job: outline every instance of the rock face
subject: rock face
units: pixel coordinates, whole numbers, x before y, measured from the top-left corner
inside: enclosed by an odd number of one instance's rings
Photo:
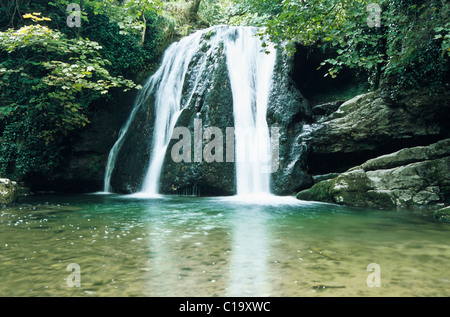
[[[292,194],[301,189],[312,185],[312,180],[305,172],[306,145],[300,143],[297,137],[304,123],[311,118],[312,112],[307,101],[296,88],[290,76],[293,61],[278,51],[274,74],[273,85],[269,99],[267,114],[268,127],[278,127],[280,135],[279,144],[279,169],[271,175],[272,191],[279,195]],[[211,58],[211,65],[207,67],[208,71],[203,73],[200,81],[202,85],[197,85],[194,94],[195,98],[191,102],[183,111],[176,126],[187,127],[190,131],[194,131],[194,118],[201,119],[203,129],[210,127],[216,127],[225,132],[227,127],[234,127],[233,108],[233,97],[226,59],[222,46],[218,46]],[[195,187],[200,189],[202,195],[231,195],[236,194],[235,163],[226,162],[174,163],[170,156],[172,154],[168,150],[161,178],[161,193],[170,194],[189,192]],[[195,68],[193,66],[186,76],[186,92],[191,89]],[[178,141],[173,139],[169,145],[169,149]],[[201,50],[193,61],[201,58]]]
[[[136,96],[134,91],[126,93],[117,90],[112,99],[106,106],[104,104],[92,106],[92,110],[89,114],[90,122],[86,127],[75,136],[68,147],[64,159],[64,163],[60,170],[50,175],[33,175],[24,180],[33,192],[46,191],[71,192],[89,192],[102,191],[103,185],[104,173],[109,151],[117,138],[117,134],[129,114],[131,107]]]
[[[231,87],[223,45],[212,47],[210,42],[205,38],[203,49],[198,51],[191,64],[196,66],[207,50],[213,50],[207,66],[200,76],[200,80],[197,81],[198,66],[190,67],[186,75],[183,99],[187,99],[190,95],[194,96],[182,112],[175,127],[187,127],[191,133],[191,144],[193,152],[195,146],[194,133],[195,129],[194,124],[195,119],[201,121],[200,134],[210,127],[218,127],[223,134],[223,145],[225,149],[226,135],[226,127],[234,127],[233,116],[233,101]],[[226,162],[207,162],[203,159],[199,162],[194,162],[191,154],[192,162],[173,162],[170,150],[166,154],[160,181],[160,192],[166,194],[181,194],[191,191],[195,188],[199,188],[202,195],[232,195],[234,191],[235,176],[234,163]],[[168,150],[172,148],[179,140],[174,139],[169,143]],[[202,150],[205,142],[202,142]]]
[[[5,178],[0,178],[0,205],[8,205],[14,203],[17,199],[19,195],[18,187],[17,183]]]
[[[426,92],[412,92],[410,96],[394,104],[381,97],[379,90],[366,94],[357,96],[341,105],[338,110],[310,125],[304,126],[302,137],[303,142],[309,145],[311,151],[308,160],[308,172],[312,174],[324,174],[334,172],[342,172],[367,160],[381,155],[391,153],[406,147],[411,147],[430,144],[449,136],[450,102],[449,94],[430,97]]]
[[[362,164],[352,168],[336,177],[316,183],[312,188],[299,192],[297,198],[303,200],[314,200],[353,206],[362,206],[387,208],[396,207],[429,207],[442,206],[450,202],[450,139],[446,139],[428,146],[422,146],[410,148],[406,148],[394,153],[369,160]]]
[[[124,137],[124,141],[118,154],[116,163],[111,180],[111,185],[116,192],[129,194],[138,190],[144,178],[150,155],[150,151],[154,126],[154,113],[153,109],[154,101],[151,97],[146,103],[138,99],[134,102],[141,105],[136,108],[136,111],[133,123]]]
[[[278,171],[272,174],[272,190],[275,195],[291,195],[299,190],[310,187],[313,184],[312,177],[306,173],[307,163],[308,146],[301,140],[301,133],[304,125],[312,120],[313,112],[308,102],[302,95],[292,80],[292,73],[294,69],[294,60],[279,53],[275,67],[274,78],[274,85],[272,89],[267,112],[267,120],[269,126],[276,126],[280,128],[280,137],[279,152],[280,162]]]
[[[129,113],[136,95],[136,91],[132,91],[125,93],[120,91],[115,94],[110,102],[106,105],[101,105],[99,110],[94,109],[90,114],[90,124],[80,133],[79,138],[73,145],[67,168],[60,177],[58,183],[59,189],[65,186],[67,191],[87,192],[98,191],[102,190],[104,173],[109,151],[117,138],[117,134]]]

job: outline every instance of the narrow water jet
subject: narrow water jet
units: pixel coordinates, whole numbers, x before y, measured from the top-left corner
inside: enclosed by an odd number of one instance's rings
[[[111,184],[111,179],[114,168],[116,164],[117,158],[125,139],[125,137],[130,127],[133,122],[137,112],[143,105],[145,105],[150,93],[153,88],[151,80],[148,80],[136,98],[132,111],[124,126],[120,130],[118,139],[115,143],[110,151],[107,162],[105,171],[104,182],[104,193],[112,193],[114,190]]]

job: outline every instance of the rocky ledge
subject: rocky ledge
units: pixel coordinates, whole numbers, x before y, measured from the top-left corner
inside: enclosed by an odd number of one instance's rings
[[[0,178],[0,205],[8,205],[14,203],[17,199],[18,198],[19,194],[18,184],[15,182],[5,178]]]
[[[314,186],[297,194],[297,198],[301,200],[318,201],[340,204],[350,206],[385,208],[420,207],[441,208],[449,204],[450,200],[450,139],[445,139],[428,146],[419,146],[400,150],[396,152],[371,159],[334,177],[317,182]]]

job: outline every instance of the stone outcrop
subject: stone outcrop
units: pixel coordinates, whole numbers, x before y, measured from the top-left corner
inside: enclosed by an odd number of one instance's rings
[[[224,145],[226,140],[226,127],[234,127],[233,114],[233,103],[231,87],[226,60],[222,46],[213,47],[213,52],[204,71],[200,74],[201,78],[197,82],[198,68],[197,63],[202,60],[206,50],[211,48],[207,39],[203,42],[205,47],[196,54],[186,75],[184,100],[190,96],[194,96],[182,112],[175,127],[187,127],[191,133],[192,152],[196,144],[194,140],[194,119],[201,120],[201,134],[209,127],[216,127],[222,131]],[[166,156],[161,175],[160,192],[167,194],[179,194],[191,190],[195,187],[200,189],[202,195],[232,195],[234,191],[235,176],[234,164],[226,161],[208,163],[203,159],[199,162],[174,162],[171,157],[171,151],[167,150]],[[179,140],[174,139],[169,144],[168,149],[172,149]],[[204,141],[201,150],[203,150]]]
[[[353,206],[363,206],[380,208],[405,207],[430,207],[443,206],[450,202],[450,139],[446,139],[427,146],[421,146],[410,148],[406,148],[391,154],[381,156],[367,161],[340,174],[336,177],[316,183],[312,188],[299,192],[297,198],[303,200],[314,200]]]
[[[450,104],[450,93],[435,96],[431,96],[425,91],[413,92],[407,97],[394,103],[382,97],[382,92],[377,91],[366,94],[359,95],[344,103],[334,112],[327,116],[317,119],[313,124],[305,126],[302,133],[302,139],[310,148],[310,154],[308,160],[308,172],[314,175],[335,172],[342,172],[367,160],[378,156],[394,152],[406,147],[411,147],[430,144],[449,136]]]
[[[8,179],[2,178],[0,178],[0,205],[8,205],[13,203],[17,200],[19,195],[18,184],[15,182]]]
[[[116,90],[113,96],[107,105],[101,104],[92,105],[92,109],[88,115],[90,123],[84,128],[70,138],[71,142],[64,152],[63,163],[61,168],[49,175],[39,174],[35,173],[23,180],[32,192],[93,192],[103,190],[104,173],[109,151],[117,139],[118,133],[125,122],[130,112],[131,107],[136,96],[136,91],[132,91],[125,93]],[[97,102],[106,103],[105,99]]]
[[[294,68],[294,60],[285,56],[279,51],[274,73],[273,86],[269,100],[267,112],[267,119],[269,127],[279,127],[280,131],[279,154],[280,161],[278,170],[271,175],[272,188],[272,192],[277,195],[290,195],[294,194],[299,190],[310,187],[313,184],[312,177],[306,173],[307,163],[308,146],[302,142],[300,136],[303,126],[312,120],[313,113],[309,103],[304,97],[292,80]]]

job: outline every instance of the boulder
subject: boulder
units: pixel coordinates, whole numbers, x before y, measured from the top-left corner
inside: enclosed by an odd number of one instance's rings
[[[233,112],[233,103],[231,87],[224,50],[222,44],[213,48],[206,37],[204,41],[204,48],[199,50],[192,61],[185,78],[185,84],[183,99],[189,100],[177,121],[176,127],[187,127],[191,133],[191,148],[194,152],[196,143],[194,139],[195,123],[199,125],[197,129],[200,134],[210,127],[219,128],[223,134],[224,155],[225,155],[226,127],[234,127]],[[191,192],[198,187],[201,195],[232,195],[235,190],[235,180],[234,163],[227,162],[223,156],[223,162],[207,162],[203,159],[199,162],[174,162],[171,151],[167,150],[160,181],[160,192],[166,194],[179,194]],[[211,55],[203,72],[199,74],[199,69],[207,49],[212,49]],[[169,144],[168,149],[172,149],[179,140],[174,138]],[[202,149],[205,144],[206,140],[202,141]]]
[[[434,218],[444,223],[450,223],[450,206],[447,206],[447,207],[439,209],[434,212]]]
[[[311,188],[298,193],[297,198],[303,200],[312,200],[328,202],[352,206],[384,208],[411,207],[430,207],[441,206],[450,202],[450,139],[446,139],[428,146],[422,146],[403,149],[394,153],[369,160],[362,164],[350,169],[334,178],[317,183]]]
[[[5,178],[0,178],[0,205],[8,205],[14,203],[17,199],[19,195],[18,184],[15,182]]]

